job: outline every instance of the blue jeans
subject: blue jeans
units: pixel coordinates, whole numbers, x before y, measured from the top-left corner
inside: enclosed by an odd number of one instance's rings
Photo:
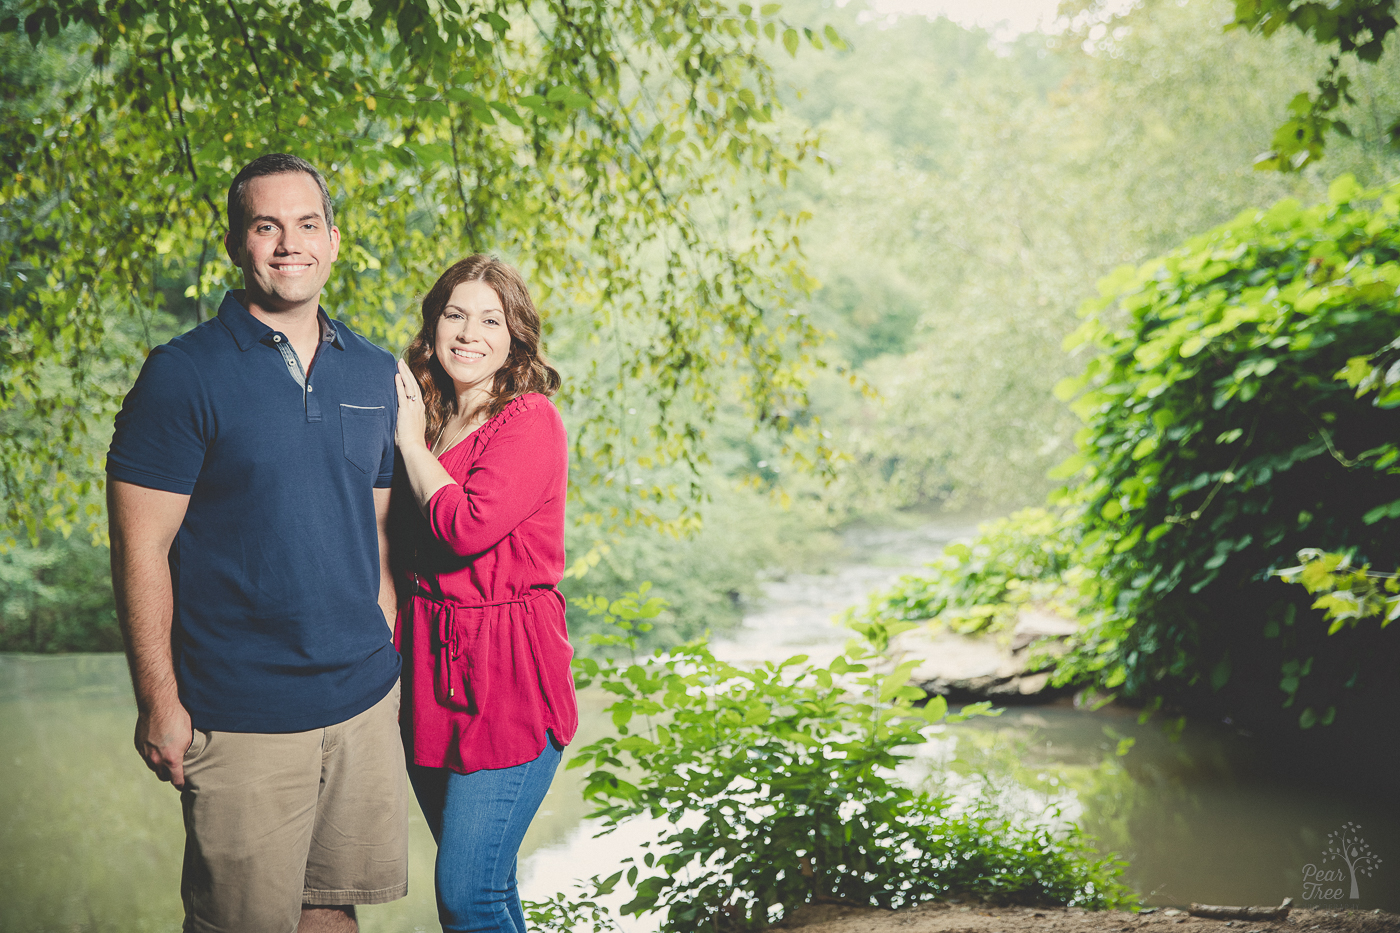
[[[435,877],[439,918],[445,933],[527,933],[516,883],[516,862],[520,844],[551,783],[562,756],[550,737],[538,759],[513,767],[462,774],[446,769],[409,765],[409,776],[422,811],[438,844]]]

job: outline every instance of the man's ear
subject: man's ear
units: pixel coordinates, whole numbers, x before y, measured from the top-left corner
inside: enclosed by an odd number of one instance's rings
[[[338,253],[341,240],[340,232],[336,226],[332,225],[329,229],[329,236],[332,248],[330,258],[333,263],[338,257]]]
[[[236,239],[232,230],[225,234],[223,241],[227,254],[234,265],[241,267],[240,253],[242,246],[242,242]]]

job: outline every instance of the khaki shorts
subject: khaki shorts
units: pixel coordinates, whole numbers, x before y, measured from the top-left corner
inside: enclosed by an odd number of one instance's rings
[[[402,897],[407,893],[406,784],[403,750],[397,721],[399,686],[373,707],[343,723],[305,732],[277,734],[196,731],[184,759],[185,783],[182,800],[187,837],[181,886],[187,933],[294,933],[303,907],[382,903]]]

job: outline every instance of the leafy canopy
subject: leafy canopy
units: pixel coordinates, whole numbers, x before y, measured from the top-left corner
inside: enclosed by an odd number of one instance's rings
[[[792,218],[759,209],[756,190],[784,183],[815,140],[779,137],[766,47],[823,46],[823,35],[786,22],[777,4],[622,2],[403,0],[292,4],[263,0],[28,0],[0,22],[0,48],[12,94],[0,107],[0,379],[0,477],[9,528],[97,526],[97,510],[78,508],[101,478],[97,448],[111,414],[168,310],[202,320],[236,278],[222,257],[222,198],[232,174],[256,154],[278,150],[299,154],[326,171],[345,243],[325,301],[333,313],[381,344],[401,347],[413,332],[413,301],[452,260],[476,249],[495,251],[522,265],[549,320],[550,352],[579,360],[565,389],[580,480],[620,490],[609,513],[594,508],[594,519],[676,520],[656,503],[698,495],[683,479],[703,463],[707,421],[725,394],[740,399],[750,419],[792,440],[817,331],[785,304],[807,288]],[[819,437],[803,450],[824,463]]]

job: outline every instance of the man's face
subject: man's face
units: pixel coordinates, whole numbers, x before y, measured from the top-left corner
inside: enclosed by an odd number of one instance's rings
[[[243,270],[246,306],[250,309],[273,313],[315,308],[338,253],[340,238],[338,228],[328,225],[324,216],[320,190],[312,177],[300,171],[253,178],[245,188],[245,230],[229,232],[225,244],[231,259]]]

